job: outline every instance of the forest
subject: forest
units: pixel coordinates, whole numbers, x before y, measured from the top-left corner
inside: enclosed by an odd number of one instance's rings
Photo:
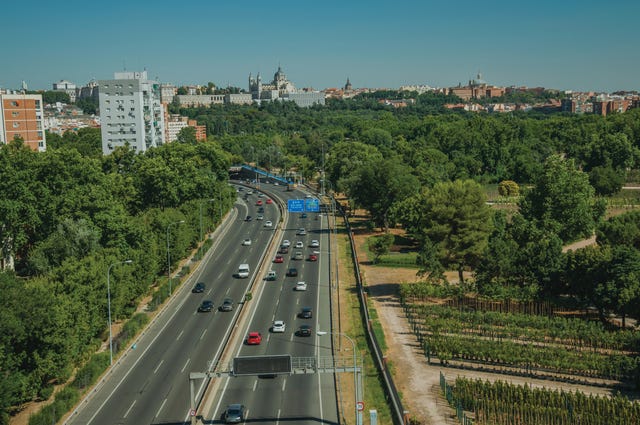
[[[54,385],[68,379],[106,339],[106,277],[109,266],[130,259],[132,263],[113,266],[111,277],[117,282],[111,309],[117,320],[131,317],[139,301],[166,275],[165,236],[170,225],[184,220],[184,224],[171,227],[171,256],[176,262],[199,243],[199,209],[203,208],[208,228],[220,221],[219,202],[227,212],[236,196],[226,183],[229,165],[246,162],[271,170],[292,172],[348,197],[347,213],[361,207],[369,213],[371,226],[386,230],[400,226],[416,244],[419,272],[431,283],[443,283],[444,270],[457,270],[462,283],[483,296],[527,300],[569,300],[579,307],[595,307],[604,322],[611,314],[636,319],[640,310],[640,213],[634,210],[615,216],[608,211],[609,197],[619,193],[623,185],[640,182],[640,109],[608,116],[528,113],[482,114],[446,111],[442,105],[457,100],[442,94],[415,95],[416,104],[397,109],[379,104],[374,96],[328,101],[327,105],[303,109],[285,101],[249,106],[214,106],[207,108],[170,108],[207,126],[208,142],[197,143],[189,138],[139,154],[122,148],[103,158],[99,129],[83,129],[62,135],[47,134],[47,152],[34,153],[16,141],[0,147],[0,238],[3,258],[14,258],[16,271],[0,273],[0,424],[27,401],[48,398]],[[562,245],[596,234],[598,244],[563,254]],[[486,185],[499,185],[501,209],[487,204]]]

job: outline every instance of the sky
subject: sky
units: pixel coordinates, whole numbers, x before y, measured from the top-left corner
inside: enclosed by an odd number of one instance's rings
[[[147,70],[150,78],[178,85],[212,83],[247,88],[248,75],[260,72],[265,82],[271,80],[279,65],[296,87],[343,87],[348,77],[354,88],[392,88],[412,84],[448,87],[467,82],[479,73],[488,83],[500,86],[524,86],[586,91],[640,90],[640,37],[638,33],[639,0],[538,0],[534,1],[506,0],[469,1],[465,0],[302,0],[261,2],[252,0],[207,0],[181,1],[111,0],[107,2],[27,0],[1,3],[0,8],[0,87],[17,89],[24,79],[30,89],[51,89],[54,82],[67,79],[80,87],[92,79],[113,79],[113,72]]]

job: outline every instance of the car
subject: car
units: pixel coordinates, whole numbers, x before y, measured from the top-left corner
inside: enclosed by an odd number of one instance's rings
[[[304,248],[304,243],[301,241],[297,241],[295,244],[295,248],[300,249]]]
[[[317,240],[312,240],[310,244],[310,247],[314,248],[318,248],[320,245],[319,241]]]
[[[258,213],[264,213],[264,207],[259,207],[258,209]]]
[[[248,190],[247,193],[248,194],[250,195],[253,194],[253,190]]]
[[[245,406],[241,404],[231,404],[227,406],[227,407],[223,415],[223,420],[224,418],[225,423],[238,423],[242,422],[246,419],[245,414]]]
[[[263,220],[264,218],[264,216],[263,215],[259,215],[255,218],[258,220]]]
[[[307,214],[306,213],[302,213],[300,216],[301,219],[305,219],[307,218]]]
[[[269,198],[269,199],[266,200],[266,204],[272,204],[273,202],[273,200]]]
[[[283,247],[290,247],[291,243],[289,240],[283,240],[282,244],[280,245]]]
[[[284,261],[284,257],[281,255],[277,255],[274,260],[274,263],[283,263]]]
[[[242,245],[245,246],[250,246],[252,244],[252,240],[249,238],[247,238],[243,240]]]
[[[306,194],[305,198],[309,199],[313,197],[309,194]]]
[[[270,228],[274,226],[273,225],[272,221],[269,221],[269,220],[264,223],[264,227]]]
[[[205,284],[203,282],[199,282],[193,287],[192,292],[193,293],[200,293],[204,292],[205,288]]]
[[[275,281],[277,278],[277,274],[275,271],[271,270],[267,273],[265,280],[270,281]]]
[[[279,186],[279,183],[277,182],[272,183],[276,186]]]
[[[275,320],[272,325],[271,330],[274,333],[284,333],[285,331],[286,326],[284,321],[282,320]]]
[[[309,255],[308,260],[308,261],[312,261],[313,262],[318,261],[318,255],[314,253],[313,253]]]
[[[211,312],[213,309],[213,301],[211,300],[204,300],[198,308],[198,312]]]
[[[260,198],[264,197],[264,194],[260,192],[257,196]]]
[[[232,311],[233,309],[233,300],[230,298],[225,298],[219,308],[220,311]]]
[[[301,325],[298,330],[297,333],[298,336],[304,337],[308,337],[312,336],[312,327],[309,325]]]
[[[262,337],[260,333],[258,332],[249,332],[248,337],[247,335],[246,341],[247,345],[258,345],[262,342]]]
[[[297,251],[293,256],[293,259],[296,260],[301,260],[305,257],[303,257],[303,253],[301,251]]]
[[[238,187],[237,190],[238,192],[243,191],[244,191],[244,188],[242,187]]]
[[[287,274],[285,274],[289,277],[294,277],[298,275],[298,272],[296,268],[295,267],[291,267],[287,270]]]
[[[245,219],[246,222],[248,222],[252,220],[252,216],[248,215],[247,215]]]
[[[258,199],[256,202],[256,206],[262,206],[263,204],[262,200]]]
[[[302,281],[299,281],[294,288],[295,291],[305,291],[307,290],[307,286],[306,282]]]
[[[305,229],[304,228],[300,228],[296,231],[296,235],[305,235],[307,234]]]
[[[298,315],[299,318],[307,319],[311,319],[313,317],[312,308],[310,307],[303,307]]]
[[[289,248],[285,246],[281,246],[279,250],[279,254],[288,254]]]

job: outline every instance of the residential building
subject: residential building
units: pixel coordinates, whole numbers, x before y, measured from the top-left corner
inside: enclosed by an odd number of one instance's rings
[[[141,72],[115,72],[113,80],[100,80],[99,103],[101,122],[102,146],[104,155],[110,154],[116,147],[128,145],[137,152],[143,152],[150,148],[159,146],[165,143],[165,128],[163,108],[160,99],[160,83],[147,79],[147,71]]]
[[[0,94],[0,144],[6,144],[12,141],[17,137],[21,138],[24,142],[24,144],[34,150],[42,152],[46,150],[46,137],[44,127],[44,119],[42,95],[38,94]]]
[[[169,104],[173,101],[174,97],[177,93],[177,89],[174,85],[166,83],[162,83],[164,84],[161,84],[160,89],[161,103],[165,104]]]
[[[80,88],[76,89],[77,95],[77,99],[83,99],[88,98],[95,99],[97,102],[99,99],[99,88],[98,83],[94,80],[92,80],[87,83],[87,85]]]
[[[192,127],[195,129],[195,136],[197,141],[202,141],[206,140],[206,125],[198,125],[196,120],[191,120],[187,117],[176,114],[171,114],[166,121],[166,128],[167,134],[166,139],[168,143],[176,141],[179,133],[183,128]]]

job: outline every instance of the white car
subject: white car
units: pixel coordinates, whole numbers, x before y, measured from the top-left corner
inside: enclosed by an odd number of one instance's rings
[[[266,221],[264,225],[264,227],[270,228],[274,226],[273,225],[272,221]]]
[[[297,241],[295,245],[295,248],[299,249],[304,248],[304,245],[302,241]]]
[[[309,194],[308,193],[305,197],[308,199],[312,198],[313,197]]]
[[[243,240],[242,245],[245,246],[250,246],[252,244],[252,240],[249,238],[247,238]]]
[[[264,216],[263,215],[259,215],[255,218],[258,220],[263,220],[264,218]]]
[[[282,242],[281,246],[286,247],[290,247],[291,243],[289,240],[283,240],[283,242]]]
[[[318,248],[320,245],[318,240],[312,240],[310,244],[310,247],[314,248]]]
[[[275,320],[272,325],[272,332],[275,333],[281,333],[285,332],[285,330],[286,326],[284,321],[282,320]]]
[[[307,290],[307,286],[306,282],[302,281],[299,281],[294,288],[294,290],[299,291],[305,291]]]
[[[300,228],[296,231],[296,235],[306,235],[306,230],[304,228]]]

